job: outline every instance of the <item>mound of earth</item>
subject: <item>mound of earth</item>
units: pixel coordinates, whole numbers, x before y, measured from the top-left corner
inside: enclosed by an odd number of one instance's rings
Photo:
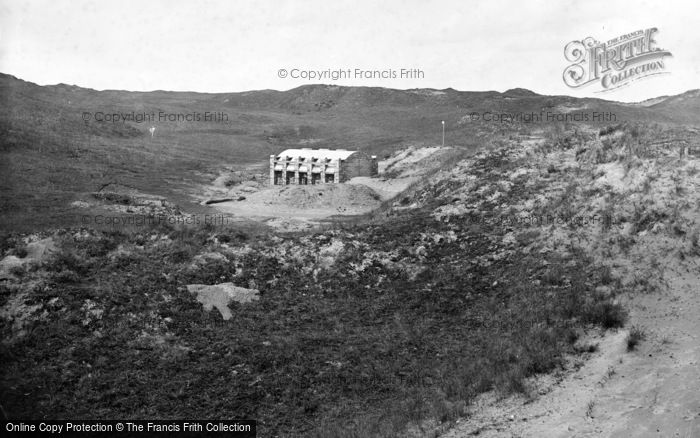
[[[165,197],[141,192],[135,188],[117,183],[110,183],[103,186],[97,191],[92,194],[93,200],[78,200],[71,203],[71,206],[81,208],[89,208],[95,205],[98,205],[109,210],[116,211],[122,213],[135,213],[151,215],[177,215],[181,214],[178,206],[168,201]]]
[[[368,187],[363,185],[335,184],[330,185],[288,186],[279,189],[275,188],[261,191],[250,196],[249,199],[254,202],[260,202],[264,204],[284,207],[304,209],[334,209],[352,207],[365,207],[378,206],[381,198],[375,191]]]

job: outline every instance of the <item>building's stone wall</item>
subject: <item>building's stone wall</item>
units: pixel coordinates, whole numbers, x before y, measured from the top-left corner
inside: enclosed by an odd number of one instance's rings
[[[355,177],[362,176],[377,176],[378,172],[378,164],[376,159],[362,152],[355,152],[343,162],[341,166],[342,176],[340,181],[344,182]]]

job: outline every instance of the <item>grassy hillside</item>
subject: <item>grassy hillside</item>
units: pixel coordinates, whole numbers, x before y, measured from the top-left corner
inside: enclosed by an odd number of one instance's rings
[[[673,100],[661,104],[664,110],[589,99],[579,99],[563,96],[541,96],[526,90],[510,90],[505,93],[446,90],[393,90],[380,88],[310,85],[283,92],[266,90],[238,93],[213,94],[157,91],[153,92],[99,91],[66,85],[38,86],[7,75],[0,75],[0,206],[0,224],[3,228],[31,230],[35,227],[74,224],[76,213],[69,203],[87,196],[109,182],[132,186],[144,192],[165,196],[188,211],[196,210],[190,194],[198,190],[198,185],[211,181],[222,169],[266,162],[269,155],[288,147],[338,147],[358,149],[382,156],[407,145],[418,144],[436,145],[441,139],[441,120],[446,120],[446,140],[449,145],[471,149],[482,147],[484,143],[531,129],[527,124],[470,121],[467,115],[472,112],[516,113],[520,112],[613,111],[620,121],[629,120],[670,123],[680,117]],[[97,112],[112,113],[184,114],[225,113],[228,120],[222,123],[210,122],[130,121],[114,123],[94,121]],[[683,122],[697,122],[698,112],[688,110],[698,96],[692,94],[679,105]],[[158,128],[153,139],[147,130],[152,124]]]

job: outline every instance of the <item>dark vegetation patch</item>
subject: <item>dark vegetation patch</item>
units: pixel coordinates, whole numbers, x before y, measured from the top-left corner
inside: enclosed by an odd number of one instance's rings
[[[233,230],[160,228],[152,233],[100,233],[81,240],[66,232],[60,254],[45,269],[50,274],[45,287],[32,291],[30,299],[50,310],[47,319],[32,321],[27,333],[2,351],[2,404],[10,418],[80,417],[85,418],[258,418],[262,436],[297,434],[317,436],[393,436],[410,423],[429,417],[446,421],[456,418],[475,395],[493,388],[504,393],[527,390],[526,377],[562,366],[564,354],[581,352],[574,347],[579,327],[586,324],[617,327],[625,320],[621,308],[591,291],[606,280],[606,271],[593,269],[583,257],[552,260],[544,267],[540,257],[518,256],[483,265],[475,261],[495,250],[490,236],[504,233],[497,228],[474,230],[468,222],[446,225],[418,212],[397,217],[383,224],[331,232],[347,244],[335,265],[312,278],[307,268],[314,261],[272,256],[263,251],[280,244],[270,236],[252,236]],[[217,312],[207,313],[182,286],[191,283],[215,284],[226,280],[248,288],[252,283],[261,290],[261,300],[252,306],[230,305],[234,318],[224,322]],[[375,262],[359,272],[355,267],[365,259],[361,243],[379,251],[414,247],[423,234],[449,231],[456,231],[459,239],[429,244],[421,256],[401,250],[400,260],[423,265],[421,273]],[[217,241],[234,248],[252,244],[253,251],[192,269],[193,257],[208,248],[216,249]],[[103,311],[99,318],[87,318],[86,299]],[[3,321],[3,339],[9,339],[11,327]],[[301,244],[302,235],[283,238]]]

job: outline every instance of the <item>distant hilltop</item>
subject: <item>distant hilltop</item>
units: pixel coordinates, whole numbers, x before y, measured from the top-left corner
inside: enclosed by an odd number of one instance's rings
[[[514,88],[508,90],[503,93],[504,94],[508,96],[533,97],[541,96],[540,95],[530,90],[522,88]]]
[[[47,108],[51,106],[63,107],[69,105],[74,112],[77,104],[88,110],[99,106],[100,110],[118,108],[126,112],[178,108],[168,113],[181,112],[185,109],[203,111],[271,111],[297,115],[320,113],[333,114],[341,124],[353,126],[360,123],[369,128],[375,124],[381,131],[390,130],[381,135],[394,138],[396,142],[401,139],[432,138],[436,125],[445,120],[448,134],[461,129],[461,119],[473,112],[523,113],[588,111],[615,113],[618,121],[700,124],[700,91],[693,90],[674,96],[663,96],[638,103],[625,103],[593,98],[579,98],[563,95],[542,95],[524,88],[512,88],[505,91],[461,91],[450,88],[440,90],[427,88],[404,90],[376,87],[365,87],[316,84],[305,85],[285,91],[265,90],[225,93],[209,93],[158,91],[142,92],[111,90],[100,91],[67,84],[40,86],[0,72],[0,92],[9,106],[21,109],[25,104],[34,107],[27,99],[41,99]],[[294,128],[308,134],[306,126]],[[269,138],[279,138],[275,132]],[[328,145],[337,146],[344,143]]]

